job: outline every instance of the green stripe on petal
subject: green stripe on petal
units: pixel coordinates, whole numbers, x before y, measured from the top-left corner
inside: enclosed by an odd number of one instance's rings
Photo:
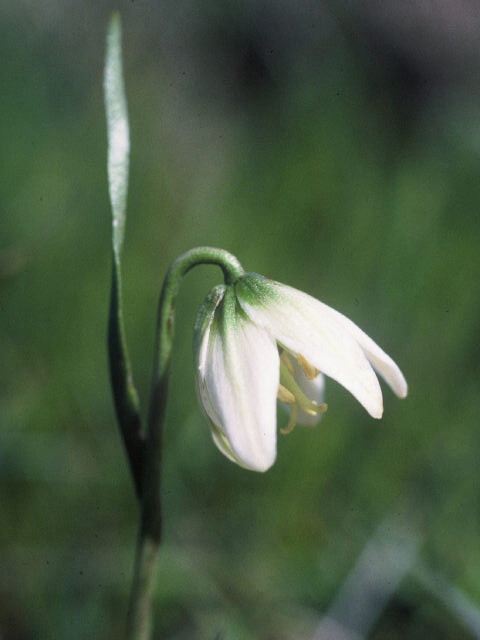
[[[259,274],[253,273],[247,273],[236,281],[235,288],[236,294],[240,302],[244,302],[249,305],[254,306],[258,306],[267,305],[273,301],[279,300],[278,282],[270,280]]]

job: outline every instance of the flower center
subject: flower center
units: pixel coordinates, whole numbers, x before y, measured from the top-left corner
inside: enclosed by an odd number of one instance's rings
[[[300,387],[295,377],[295,372],[291,358],[287,352],[282,350],[280,356],[280,382],[277,397],[278,401],[288,404],[290,408],[290,418],[288,424],[279,431],[284,435],[292,432],[297,422],[299,409],[310,415],[316,415],[324,412],[328,409],[325,403],[318,404],[312,400],[308,399]],[[320,372],[301,355],[297,355],[297,361],[303,373],[308,380],[313,380]]]

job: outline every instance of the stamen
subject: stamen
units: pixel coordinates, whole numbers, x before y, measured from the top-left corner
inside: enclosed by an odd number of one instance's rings
[[[285,427],[280,429],[280,433],[283,435],[286,435],[292,432],[296,425],[298,417],[298,404],[293,404],[290,408],[290,417],[289,421]]]
[[[291,375],[294,376],[294,370],[293,365],[286,351],[282,351],[280,358],[282,364],[283,363],[284,364]]]
[[[293,404],[296,402],[295,397],[292,392],[287,389],[286,387],[281,384],[279,384],[277,395],[277,399],[281,402],[288,404]]]
[[[314,401],[309,399],[302,390],[296,381],[293,363],[286,351],[280,353],[280,383],[278,388],[277,397],[278,400],[290,406],[290,418],[288,423],[284,428],[279,430],[283,434],[288,434],[293,430],[297,421],[300,409],[309,415],[315,416],[326,411],[328,406],[324,403],[318,404]],[[303,371],[307,370],[308,374],[313,376],[312,379],[319,373],[304,357],[298,355],[298,362]]]
[[[280,371],[280,384],[288,390],[294,397],[300,408],[311,415],[315,415],[325,410],[320,406],[307,398],[295,380],[294,376],[289,371],[287,366],[281,360]]]
[[[313,380],[319,375],[320,371],[317,369],[300,354],[297,357],[297,361],[303,372],[308,380]]]
[[[312,415],[322,414],[326,412],[328,408],[328,406],[326,403],[322,403],[318,405],[313,401],[311,401],[311,402],[308,407],[309,408],[302,407],[303,410],[308,414],[314,416]]]

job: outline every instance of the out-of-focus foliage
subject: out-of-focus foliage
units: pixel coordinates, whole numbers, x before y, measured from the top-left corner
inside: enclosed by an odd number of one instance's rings
[[[328,412],[316,429],[299,429],[279,441],[278,462],[268,474],[249,473],[228,462],[214,447],[195,398],[191,351],[192,328],[197,305],[222,275],[210,267],[195,270],[185,281],[177,311],[177,333],[165,438],[165,533],[160,565],[156,622],[157,638],[309,639],[379,523],[400,508],[419,545],[419,560],[476,604],[480,603],[479,399],[480,159],[479,24],[459,6],[455,22],[441,12],[426,16],[424,3],[409,3],[404,15],[379,3],[231,3],[154,2],[137,0],[123,6],[124,61],[132,140],[130,187],[123,270],[126,330],[143,408],[147,404],[157,297],[166,268],[181,251],[202,244],[225,247],[251,269],[309,292],[352,318],[399,363],[411,387],[407,400],[399,401],[386,389],[384,420],[374,422],[345,390],[328,381]],[[132,569],[138,507],[114,418],[108,382],[105,339],[110,273],[109,217],[102,76],[105,28],[113,3],[22,2],[0,4],[0,146],[2,178],[0,182],[0,357],[0,634],[4,639],[121,638]],[[414,566],[387,603],[370,635],[375,638],[475,638],[449,603],[416,577]]]

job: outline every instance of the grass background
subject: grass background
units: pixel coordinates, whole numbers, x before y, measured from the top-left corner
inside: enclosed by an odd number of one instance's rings
[[[277,464],[266,474],[247,473],[217,452],[195,398],[191,345],[196,308],[221,275],[211,267],[198,268],[185,280],[178,304],[176,340],[165,437],[165,529],[157,592],[155,638],[310,639],[367,542],[386,518],[394,538],[398,533],[390,514],[402,513],[402,525],[418,542],[418,557],[368,631],[368,638],[478,638],[452,601],[418,579],[418,566],[426,566],[462,592],[474,609],[480,601],[479,415],[479,239],[480,163],[478,18],[474,8],[457,8],[453,22],[446,3],[430,15],[422,2],[398,9],[389,3],[239,2],[136,2],[120,3],[124,29],[124,60],[132,143],[128,222],[123,264],[126,329],[142,407],[147,405],[156,305],[164,273],[177,254],[196,245],[222,246],[237,255],[247,270],[256,271],[306,291],[352,318],[398,362],[409,381],[410,395],[401,402],[386,388],[384,420],[373,421],[346,391],[330,380],[327,389],[328,413],[315,430],[300,429],[280,440]],[[0,153],[2,177],[0,181],[0,633],[3,639],[121,638],[132,570],[138,508],[114,419],[108,380],[105,339],[109,288],[109,216],[102,78],[105,28],[113,2],[22,2],[0,2]]]

